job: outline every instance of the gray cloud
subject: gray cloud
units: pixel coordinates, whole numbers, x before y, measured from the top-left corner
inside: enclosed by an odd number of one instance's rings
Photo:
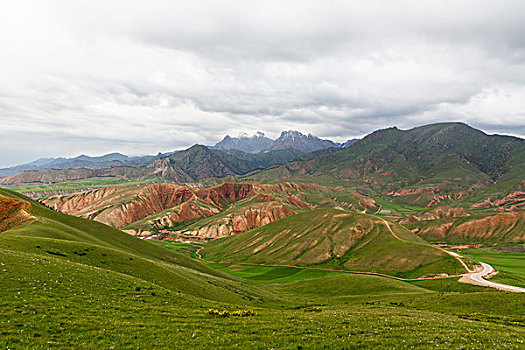
[[[464,121],[488,131],[525,136],[525,20],[525,1],[417,1],[268,1],[262,2],[232,1],[56,1],[43,2],[25,1],[7,2],[0,5],[0,43],[3,53],[0,57],[0,166],[15,164],[43,156],[73,156],[80,153],[95,154],[117,151],[132,154],[146,154],[186,147],[194,143],[214,144],[225,135],[260,130],[275,138],[283,129],[296,129],[341,141],[393,125],[404,128],[445,120]]]

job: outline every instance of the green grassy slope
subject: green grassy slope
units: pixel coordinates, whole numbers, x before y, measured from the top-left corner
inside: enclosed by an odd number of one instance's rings
[[[224,275],[239,267],[231,266],[218,271],[177,252],[149,242],[142,241],[100,224],[54,212],[12,192],[1,191],[0,195],[19,198],[31,204],[30,212],[37,220],[0,233],[0,347],[13,349],[66,348],[76,349],[111,348],[244,348],[267,349],[385,347],[394,348],[439,345],[445,347],[518,347],[524,340],[521,296],[495,292],[439,294],[426,287],[381,277],[345,275],[334,273],[322,275],[311,272],[269,268],[265,271],[244,267],[241,272],[255,278],[241,279],[240,274]],[[258,316],[220,318],[206,314],[209,308],[233,311],[239,309],[256,308]],[[407,234],[396,231],[406,239],[412,239]]]
[[[209,242],[202,252],[205,258],[214,261],[248,262],[262,264],[281,264],[324,267],[345,270],[368,271],[389,274],[404,277],[418,277],[430,274],[451,273],[459,273],[463,271],[455,259],[437,248],[431,246],[401,226],[389,222],[394,234],[388,230],[386,222],[373,216],[332,209],[320,209],[291,216],[246,233]]]
[[[130,236],[120,231],[96,222],[70,216],[50,210],[16,193],[1,190],[1,195],[28,201],[31,205],[29,212],[38,219],[0,233],[0,247],[6,253],[29,254],[33,256],[57,259],[93,268],[134,277],[163,287],[173,291],[179,291],[195,296],[242,303],[246,299],[251,298],[249,288],[243,288],[238,282],[223,278],[225,275],[185,256],[162,247]]]
[[[522,244],[517,246],[513,246],[496,248],[484,248],[466,249],[462,250],[462,254],[466,255],[477,261],[480,261],[488,263],[495,268],[498,273],[493,278],[492,276],[491,281],[506,284],[513,285],[521,287],[525,287],[525,248]]]
[[[307,160],[291,162],[282,166],[270,168],[242,178],[246,181],[271,181],[277,179],[333,184],[342,183],[372,193],[384,194],[403,188],[417,189],[424,187],[434,187],[439,189],[441,193],[453,193],[467,190],[473,186],[488,186],[494,181],[508,181],[523,178],[524,140],[512,137],[489,135],[461,123],[439,123],[406,130],[391,128],[376,131],[346,149]],[[421,198],[417,196],[408,196],[402,199],[407,203],[426,205],[431,200],[432,196],[426,195]]]

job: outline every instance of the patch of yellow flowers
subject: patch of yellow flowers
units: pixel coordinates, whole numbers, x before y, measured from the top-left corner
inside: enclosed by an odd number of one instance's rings
[[[207,314],[209,315],[223,317],[236,316],[240,317],[257,316],[259,313],[251,309],[246,309],[238,310],[231,312],[227,310],[222,310],[220,311],[216,309],[208,309]]]

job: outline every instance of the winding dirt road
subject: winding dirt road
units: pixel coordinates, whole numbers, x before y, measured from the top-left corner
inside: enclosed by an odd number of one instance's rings
[[[452,256],[459,261],[461,265],[465,268],[466,271],[471,272],[472,272],[461,258],[459,254],[445,250],[445,249],[439,247],[431,246],[437,249],[443,251],[443,252]],[[411,243],[411,242],[405,240],[396,235],[391,228],[389,223],[385,219],[381,219],[384,223],[393,237],[399,240]]]
[[[478,272],[469,273],[464,275],[460,280],[460,282],[473,284],[483,286],[494,288],[501,290],[510,292],[525,293],[525,288],[522,288],[493,282],[485,280],[484,277],[493,273],[494,269],[491,265],[481,262],[482,270]]]

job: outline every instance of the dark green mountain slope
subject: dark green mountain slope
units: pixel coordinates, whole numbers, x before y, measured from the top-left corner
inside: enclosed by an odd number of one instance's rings
[[[175,152],[168,156],[163,156],[144,165],[132,166],[118,166],[107,169],[54,169],[39,171],[28,171],[2,179],[0,183],[6,186],[19,186],[24,184],[65,182],[89,179],[119,178],[124,179],[159,179],[180,183],[192,182],[210,178],[219,178],[227,176],[245,174],[254,170],[259,170],[275,164],[283,164],[297,157],[302,152],[292,149],[279,149],[257,154],[246,154],[240,151],[228,153],[217,149],[213,149],[200,145],[195,145],[186,150]]]
[[[344,183],[364,189],[369,189],[384,194],[404,188],[411,189],[415,192],[431,194],[428,199],[439,193],[456,192],[476,187],[484,187],[496,181],[519,177],[522,164],[524,140],[510,136],[488,135],[463,123],[439,123],[406,130],[392,128],[376,131],[345,149],[332,154],[322,155],[313,159],[293,162],[251,175],[247,180],[266,181],[273,179],[289,179],[330,183]]]

